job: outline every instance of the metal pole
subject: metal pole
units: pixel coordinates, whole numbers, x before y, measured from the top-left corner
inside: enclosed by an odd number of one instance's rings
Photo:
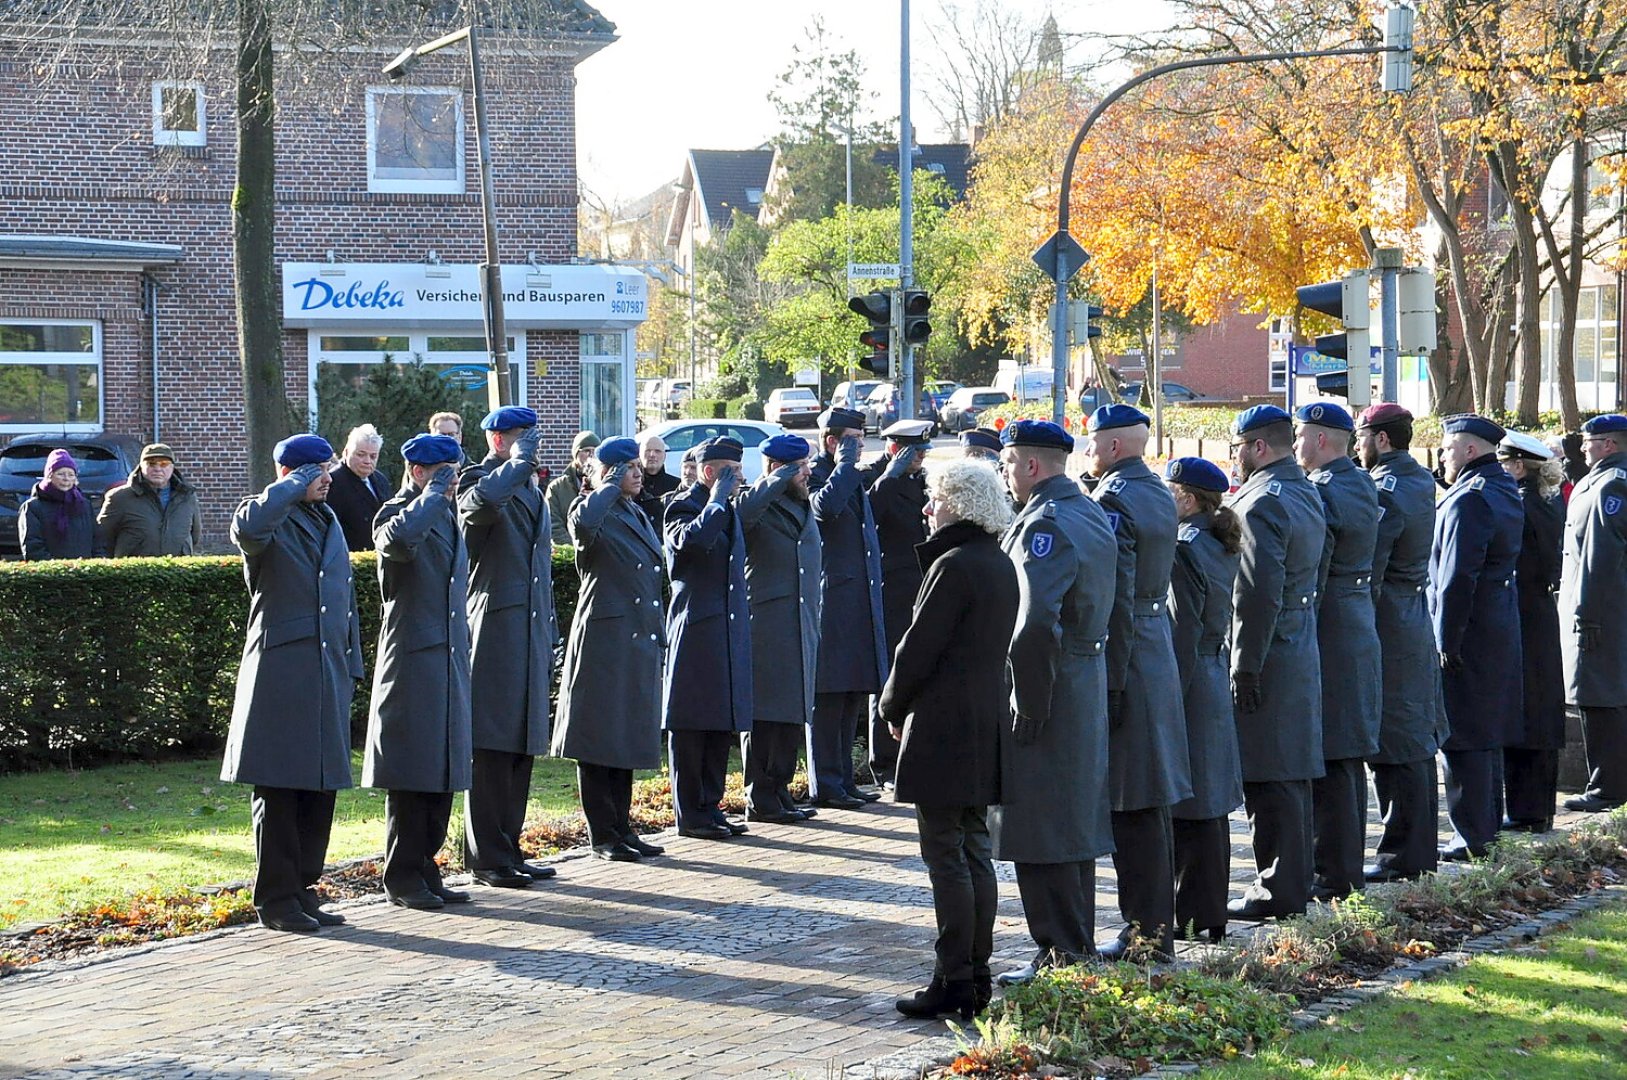
[[[689,392],[692,399],[696,396],[697,386],[696,291],[697,287],[697,256],[695,231],[696,221],[695,185],[692,181],[689,198],[689,235],[690,241],[689,264],[689,379],[690,383]]]
[[[901,101],[900,106],[899,166],[900,182],[900,277],[901,293],[913,287],[913,136],[910,108],[911,87],[910,74],[910,0],[900,0],[901,19],[900,70]],[[914,349],[902,341],[902,335],[894,332],[894,354],[900,357],[899,419],[914,419],[916,412]],[[896,314],[899,304],[895,303],[895,330],[902,325],[901,314]]]
[[[1056,281],[1053,308],[1053,410],[1052,421],[1059,426],[1064,423],[1067,394],[1068,355],[1067,328],[1068,324],[1067,307],[1067,259],[1065,254],[1059,251],[1056,260]]]
[[[474,103],[485,249],[485,261],[481,264],[482,304],[490,367],[488,378],[488,404],[493,410],[513,403],[513,398],[507,350],[500,261],[498,251],[489,133],[487,122],[485,86],[476,29],[471,25],[467,35]]]
[[[1151,343],[1152,357],[1146,369],[1146,378],[1144,382],[1144,394],[1151,391],[1153,406],[1153,431],[1158,453],[1162,453],[1164,432],[1163,417],[1161,332],[1161,301],[1158,277],[1158,263],[1155,257],[1152,272],[1151,289],[1152,311],[1152,339]]]
[[[847,292],[849,299],[854,295],[851,274],[854,259],[852,222],[853,200],[852,156],[853,142],[853,117],[851,109],[845,131],[846,139],[845,162],[845,214],[846,236],[846,272]]]
[[[1381,274],[1381,327],[1382,343],[1381,377],[1382,401],[1396,402],[1398,393],[1399,333],[1398,287],[1399,267],[1385,266]],[[1356,358],[1350,358],[1351,378],[1355,375]],[[1370,373],[1364,371],[1364,377],[1370,379]]]

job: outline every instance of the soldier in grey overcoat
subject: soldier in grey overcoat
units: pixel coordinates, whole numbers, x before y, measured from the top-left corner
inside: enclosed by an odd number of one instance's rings
[[[1627,804],[1627,635],[1622,632],[1621,612],[1627,608],[1627,416],[1611,414],[1590,419],[1583,427],[1583,451],[1591,470],[1572,490],[1566,521],[1559,606],[1562,652],[1568,700],[1581,708],[1589,787],[1580,795],[1564,801],[1568,809],[1595,813]]]
[[[1313,782],[1313,899],[1342,898],[1365,887],[1364,860],[1368,804],[1365,760],[1377,751],[1381,718],[1381,658],[1372,593],[1372,568],[1379,512],[1374,481],[1349,457],[1355,421],[1342,407],[1329,402],[1312,402],[1297,410],[1296,458],[1321,498],[1327,529],[1318,581],[1317,625],[1322,677],[1324,776]]]
[[[729,750],[752,724],[752,658],[745,541],[738,516],[730,501],[742,481],[743,444],[731,437],[718,437],[703,443],[699,456],[701,477],[690,490],[667,507],[664,522],[665,542],[672,581],[672,595],[667,616],[668,651],[662,728],[667,732],[673,806],[680,835],[703,839],[725,839],[748,831],[745,823],[727,818],[720,806],[725,791]]]
[[[1462,415],[1443,419],[1442,459],[1449,489],[1439,504],[1431,553],[1429,599],[1450,734],[1443,743],[1447,813],[1455,832],[1439,855],[1453,862],[1483,855],[1501,827],[1502,748],[1519,729],[1523,700],[1522,630],[1519,624],[1515,576],[1525,520],[1517,487],[1496,460],[1495,447],[1506,432],[1498,425],[1480,416]]]
[[[1378,750],[1369,760],[1382,826],[1374,863],[1364,868],[1364,879],[1372,884],[1411,879],[1437,868],[1439,795],[1436,753],[1445,734],[1439,667],[1427,601],[1428,566],[1435,521],[1437,487],[1433,477],[1411,454],[1413,415],[1397,404],[1381,403],[1365,409],[1357,426],[1357,450],[1375,483],[1380,508],[1373,562],[1375,621],[1379,631],[1383,688]]]
[[[471,768],[469,641],[467,622],[468,559],[454,504],[460,441],[448,436],[424,434],[413,437],[399,449],[407,468],[402,489],[381,507],[373,523],[382,609],[362,783],[386,791],[386,844],[382,878],[386,898],[402,907],[431,910],[470,899],[467,893],[446,888],[434,857],[446,839],[454,792],[468,790]]]
[[[765,470],[759,481],[736,498],[735,505],[745,537],[753,672],[751,730],[740,736],[748,819],[782,823],[799,822],[818,811],[796,807],[789,788],[813,712],[821,606],[822,538],[809,501],[809,443],[797,435],[779,435],[760,443]]]
[[[1231,660],[1233,689],[1245,799],[1257,867],[1255,881],[1227,907],[1233,917],[1248,919],[1304,914],[1311,885],[1311,782],[1323,774],[1322,702],[1315,594],[1326,530],[1320,498],[1292,455],[1292,419],[1277,406],[1259,405],[1240,413],[1234,426],[1235,460],[1242,484],[1229,503],[1242,522],[1240,561],[1235,589]]]
[[[458,510],[468,549],[473,773],[465,805],[467,860],[477,882],[499,887],[524,888],[536,879],[554,876],[552,867],[526,865],[520,846],[535,755],[545,753],[549,744],[549,697],[553,650],[558,634],[551,575],[551,531],[549,509],[535,477],[540,438],[533,409],[507,405],[483,418],[490,453],[460,475]]]
[[[640,840],[629,822],[634,771],[660,767],[662,658],[666,642],[663,590],[665,571],[663,544],[638,502],[644,474],[636,464],[637,447],[632,439],[618,438],[600,444],[589,476],[592,492],[577,497],[568,510],[568,527],[580,580],[577,606],[565,652],[552,754],[576,760],[581,802],[594,855],[612,862],[662,854],[663,848]]]
[[[330,482],[325,466],[332,456],[331,446],[317,435],[299,434],[283,441],[274,449],[280,479],[241,503],[231,520],[231,538],[243,553],[249,596],[248,625],[220,779],[253,785],[251,801],[256,857],[253,902],[262,924],[275,930],[310,931],[345,920],[321,910],[312,888],[323,872],[337,789],[350,788],[350,709],[356,681],[363,676],[361,644],[348,549],[336,518],[324,502]]]
[[[1173,640],[1185,718],[1193,795],[1171,808],[1174,843],[1176,936],[1189,939],[1205,934],[1213,941],[1224,937],[1230,861],[1229,814],[1244,801],[1230,680],[1229,642],[1231,631],[1233,596],[1241,543],[1241,526],[1234,512],[1222,505],[1230,480],[1220,468],[1199,457],[1173,459],[1165,469],[1165,478],[1175,502],[1179,523],[1170,594]]]
[[[1117,544],[1106,515],[1065,471],[1073,437],[1047,421],[1017,421],[1004,428],[1002,457],[1008,488],[1022,506],[1001,544],[1018,569],[1020,606],[1009,654],[1014,716],[1000,743],[1000,804],[989,811],[994,859],[1013,861],[1028,927],[1038,949],[1028,967],[1001,975],[1002,983],[1021,982],[1050,961],[1069,962],[1094,954],[1094,860],[1114,850],[1110,816],[1105,648],[1113,599]]]
[[[1137,932],[1165,957],[1172,953],[1175,922],[1173,840],[1170,807],[1193,795],[1184,715],[1168,605],[1177,530],[1176,506],[1164,482],[1149,469],[1143,458],[1152,420],[1132,406],[1116,404],[1096,409],[1089,418],[1084,446],[1087,470],[1096,481],[1093,496],[1114,528],[1117,545],[1115,592],[1107,649],[1112,824],[1120,906],[1126,925],[1116,939],[1098,947],[1105,959],[1121,958]]]

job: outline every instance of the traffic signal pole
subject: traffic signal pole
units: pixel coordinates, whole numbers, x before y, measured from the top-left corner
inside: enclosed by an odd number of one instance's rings
[[[899,176],[900,180],[900,300],[904,292],[913,288],[913,136],[910,107],[911,91],[910,50],[910,0],[900,0],[901,17],[900,66]],[[901,330],[901,303],[894,302],[893,355],[899,358],[899,419],[915,419],[916,413],[915,348],[904,340]]]

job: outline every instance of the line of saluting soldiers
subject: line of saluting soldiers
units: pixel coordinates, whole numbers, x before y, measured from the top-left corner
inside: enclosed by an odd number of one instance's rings
[[[899,800],[916,802],[940,917],[937,978],[899,1008],[913,1015],[968,1014],[989,1000],[993,878],[977,833],[985,805],[993,857],[1013,861],[1037,955],[1016,981],[1046,963],[1125,954],[1138,933],[1160,954],[1179,936],[1223,934],[1226,921],[1300,914],[1308,903],[1482,853],[1501,825],[1548,827],[1565,699],[1582,706],[1591,777],[1575,808],[1601,810],[1627,801],[1627,641],[1610,618],[1627,586],[1627,416],[1598,417],[1585,428],[1590,474],[1574,490],[1561,536],[1533,481],[1522,494],[1498,460],[1523,473],[1547,448],[1474,415],[1444,421],[1445,498],[1411,454],[1412,415],[1386,403],[1353,418],[1334,404],[1312,403],[1296,414],[1261,405],[1238,415],[1232,449],[1239,489],[1212,462],[1183,457],[1157,476],[1144,461],[1150,420],[1127,405],[1099,408],[1087,424],[1084,485],[1065,474],[1074,439],[1054,424],[1025,421],[961,437],[966,458],[997,458],[1018,514],[1001,539],[1019,599],[987,650],[1010,681],[993,744],[954,746],[925,774],[899,759],[931,760],[933,719],[947,699],[889,685],[889,668],[926,606],[925,425],[899,424],[880,463],[859,466],[861,415],[837,408],[822,415],[820,453],[791,435],[763,442],[764,476],[744,487],[739,442],[721,437],[694,449],[696,481],[666,497],[660,533],[642,507],[638,444],[624,437],[600,443],[566,521],[582,580],[554,726],[547,701],[555,626],[548,505],[537,483],[536,413],[508,406],[483,419],[491,453],[460,471],[457,440],[426,433],[401,447],[409,474],[374,522],[383,610],[363,783],[388,790],[384,891],[398,905],[432,909],[469,898],[444,886],[433,859],[447,832],[453,791],[466,790],[467,862],[480,883],[523,888],[553,869],[526,864],[518,844],[535,755],[574,758],[594,854],[621,862],[659,854],[629,824],[633,770],[658,767],[664,728],[679,832],[719,840],[747,831],[720,809],[730,745],[742,741],[749,818],[788,823],[878,798],[854,782],[852,748],[867,713],[872,769],[901,770]],[[252,607],[222,779],[254,784],[255,906],[266,927],[302,931],[343,920],[316,902],[335,790],[349,785],[348,711],[362,656],[346,547],[324,499],[331,447],[303,434],[278,445],[279,480],[238,508],[231,533],[244,554]],[[1098,949],[1094,941],[1094,859],[1113,853],[1126,929]],[[1227,903],[1228,813],[1246,805],[1258,872],[1242,896]],[[1385,824],[1374,866],[1364,866],[1367,766]],[[1451,840],[1437,851],[1435,752],[1444,751]],[[812,805],[793,803],[788,787],[806,735]],[[1562,680],[1549,640],[1562,642]]]

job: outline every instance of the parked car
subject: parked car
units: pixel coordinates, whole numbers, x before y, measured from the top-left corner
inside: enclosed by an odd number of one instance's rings
[[[941,426],[945,432],[956,433],[978,426],[981,413],[1009,402],[1012,398],[1006,392],[987,386],[977,387],[961,387],[951,395],[940,414]]]
[[[1165,404],[1188,403],[1203,400],[1205,396],[1182,384],[1167,381],[1162,384]],[[1112,404],[1114,399],[1099,387],[1087,387],[1080,393],[1079,404],[1086,414],[1103,405]],[[1143,408],[1141,401],[1143,386],[1141,382],[1124,383],[1122,399],[1125,403]]]
[[[882,380],[859,380],[851,382],[845,381],[838,384],[830,400],[831,407],[837,407],[861,410],[870,393],[880,384]]]
[[[822,407],[817,395],[805,386],[772,389],[764,406],[764,417],[766,421],[780,424],[788,428],[800,426],[814,427]]]
[[[644,435],[659,435],[668,447],[665,468],[672,476],[680,476],[683,453],[702,441],[719,436],[728,436],[739,440],[744,446],[743,464],[746,482],[755,481],[762,473],[762,457],[758,447],[761,442],[774,436],[788,433],[780,423],[730,419],[683,419],[660,422],[646,429]]]
[[[878,433],[895,422],[898,416],[898,392],[892,383],[881,383],[876,386],[860,406],[860,411],[865,415],[864,430],[866,434]]]
[[[70,435],[45,433],[19,435],[0,451],[0,556],[16,558],[21,556],[17,519],[20,508],[42,476],[46,459],[53,449],[66,448],[79,464],[80,488],[91,504],[94,513],[98,511],[107,492],[123,484],[138,465],[143,442],[133,437],[118,435]]]
[[[943,380],[927,381],[923,387],[923,393],[931,400],[930,415],[935,420],[940,416],[942,408],[955,391],[962,387],[958,382]],[[926,416],[926,410],[922,410],[922,416]]]

